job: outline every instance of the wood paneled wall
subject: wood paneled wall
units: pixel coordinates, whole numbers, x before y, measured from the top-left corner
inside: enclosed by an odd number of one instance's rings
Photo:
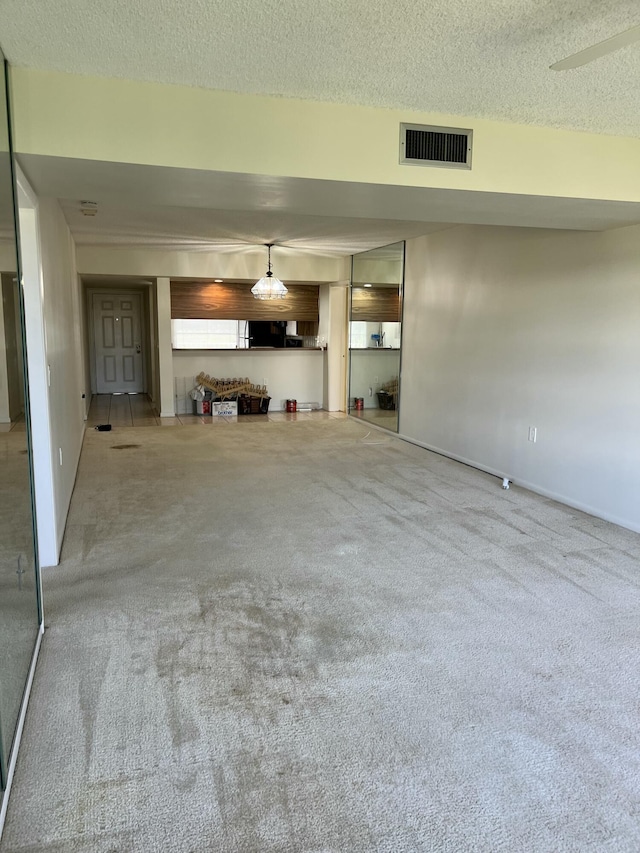
[[[356,321],[377,322],[399,322],[401,318],[401,305],[400,296],[397,290],[393,288],[375,288],[353,287],[352,292],[352,300],[351,319]]]
[[[231,283],[187,282],[171,281],[171,319],[279,320],[318,321],[319,286],[315,285],[287,285],[288,293],[283,300],[256,300],[251,292],[252,284]]]

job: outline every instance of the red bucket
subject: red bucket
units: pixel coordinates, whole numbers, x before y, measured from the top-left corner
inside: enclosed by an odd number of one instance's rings
[[[359,411],[364,409],[364,398],[360,397],[355,397],[354,400],[355,406],[355,410]]]
[[[286,412],[294,413],[297,412],[297,400],[293,399],[286,399]]]

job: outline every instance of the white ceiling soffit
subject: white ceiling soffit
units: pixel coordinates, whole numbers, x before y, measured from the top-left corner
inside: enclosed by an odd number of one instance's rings
[[[432,224],[370,219],[349,219],[337,217],[303,216],[294,213],[215,210],[199,208],[167,207],[144,208],[100,204],[98,216],[90,219],[82,217],[77,200],[61,199],[60,203],[77,245],[156,249],[167,251],[216,252],[254,252],[256,247],[270,243],[313,254],[339,257],[367,250],[372,247],[418,236],[447,227],[439,222]]]
[[[39,195],[59,198],[76,241],[81,245],[121,245],[131,247],[225,251],[272,242],[302,250],[335,255],[350,254],[438,230],[456,224],[474,224],[600,230],[640,223],[640,203],[527,196],[248,175],[60,158],[37,155],[19,155],[20,164]],[[80,213],[80,199],[98,202],[98,215],[87,218]]]
[[[1,44],[10,63],[65,72],[172,83],[215,89],[434,112],[623,135],[640,135],[640,45],[630,45],[580,68],[559,74],[548,69],[553,63],[640,24],[639,0],[482,0],[431,0],[421,3],[351,0],[331,3],[314,0],[279,0],[278,4],[255,0],[189,0],[177,4],[161,0],[112,0],[107,4],[84,0],[3,0],[0,9]]]

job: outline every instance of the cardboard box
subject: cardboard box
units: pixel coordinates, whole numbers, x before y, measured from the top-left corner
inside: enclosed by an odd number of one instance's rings
[[[215,402],[211,403],[212,409],[211,413],[213,417],[219,416],[234,417],[238,416],[238,406],[237,401],[224,401],[222,402]]]

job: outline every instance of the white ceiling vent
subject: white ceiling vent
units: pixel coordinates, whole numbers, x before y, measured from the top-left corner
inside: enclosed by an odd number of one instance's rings
[[[471,169],[472,131],[467,129],[418,125],[405,123],[400,124],[400,164],[437,166],[450,168]]]

